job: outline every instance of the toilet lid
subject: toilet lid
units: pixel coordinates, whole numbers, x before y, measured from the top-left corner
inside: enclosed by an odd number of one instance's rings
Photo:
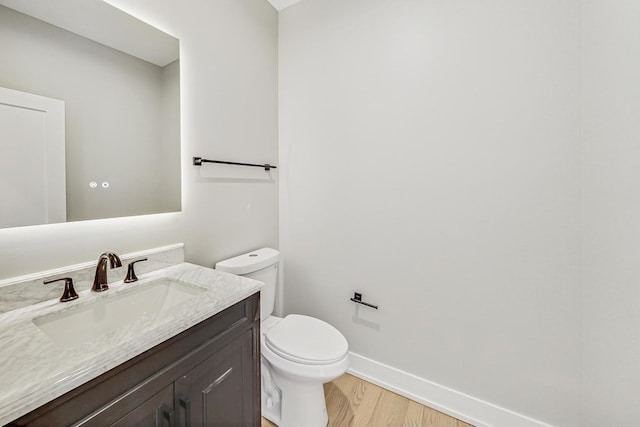
[[[315,318],[302,315],[288,315],[284,319],[267,331],[265,343],[273,352],[284,358],[298,363],[309,364],[326,364],[338,361],[344,358],[348,351],[348,344],[345,338],[336,328],[325,322]]]

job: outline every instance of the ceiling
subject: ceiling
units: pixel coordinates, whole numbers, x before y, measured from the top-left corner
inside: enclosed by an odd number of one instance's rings
[[[280,11],[288,7],[301,1],[303,0],[268,0],[273,6],[275,8],[279,11]]]

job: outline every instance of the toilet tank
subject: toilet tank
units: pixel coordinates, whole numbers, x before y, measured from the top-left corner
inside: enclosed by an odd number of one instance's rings
[[[219,262],[215,265],[215,269],[260,281],[265,284],[260,290],[260,297],[261,301],[260,312],[261,320],[268,318],[273,313],[275,301],[275,293],[278,274],[279,251],[269,248],[263,248],[258,250],[241,255]]]

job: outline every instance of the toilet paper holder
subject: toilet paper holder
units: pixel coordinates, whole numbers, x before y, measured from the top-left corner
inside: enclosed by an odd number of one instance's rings
[[[367,306],[377,310],[378,309],[378,305],[371,304],[366,302],[362,301],[362,294],[357,292],[354,292],[354,296],[349,299],[353,302]]]

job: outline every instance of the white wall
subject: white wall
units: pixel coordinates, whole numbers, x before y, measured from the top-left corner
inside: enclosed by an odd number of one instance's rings
[[[281,165],[281,246],[284,256],[285,311],[307,313],[329,321],[344,332],[355,352],[499,406],[559,426],[579,426],[581,314],[580,263],[580,1],[487,0],[479,2],[456,0],[308,0],[280,12],[279,29],[280,159]],[[359,310],[348,300],[356,290],[381,308],[377,311]]]
[[[640,341],[638,337],[640,321],[640,167],[640,24],[640,3],[635,0],[583,0],[584,6],[584,143],[583,158],[585,222],[584,279],[584,427],[614,426],[629,427],[640,425]]]
[[[191,156],[225,157],[242,161],[276,162],[278,150],[277,145],[277,13],[265,0],[225,0],[217,1],[193,0],[178,2],[166,0],[119,0],[113,2],[181,40],[182,166],[182,213],[177,213],[0,230],[0,279],[96,259],[102,251],[111,250],[122,253],[178,242],[184,242],[188,261],[210,266],[217,260],[265,245],[278,247],[278,204],[277,171],[274,181],[233,180],[222,182],[201,179],[191,163]]]

